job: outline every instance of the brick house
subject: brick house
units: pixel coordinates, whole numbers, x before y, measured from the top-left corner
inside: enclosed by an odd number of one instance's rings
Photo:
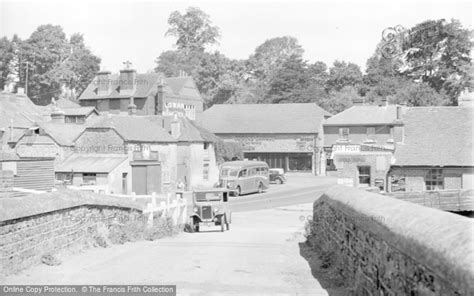
[[[404,128],[402,141],[397,144],[393,162],[388,174],[389,192],[410,191],[423,191],[457,189],[474,189],[474,183],[473,142],[472,133],[474,109],[466,107],[415,107],[409,109],[404,117]]]
[[[128,106],[132,104],[136,105],[137,115],[171,115],[177,112],[184,115],[193,120],[203,111],[203,101],[195,84],[191,77],[178,77],[166,78],[160,73],[139,73],[137,74],[135,70],[127,68],[120,71],[119,75],[106,71],[101,71],[97,75],[79,97],[79,102],[81,106],[93,106],[100,112],[106,112],[115,114],[128,113]]]
[[[203,113],[197,120],[202,126],[225,141],[236,142],[242,145],[245,158],[265,161],[273,168],[282,168],[286,171],[306,171],[318,175],[324,175],[322,164],[323,160],[321,151],[323,141],[322,121],[332,115],[313,103],[297,103],[295,104],[228,104],[214,105]]]
[[[326,156],[326,175],[337,177],[340,184],[357,187],[376,187],[386,191],[386,175],[389,169],[396,143],[401,140],[403,126],[402,117],[406,110],[404,106],[389,105],[384,102],[380,105],[361,105],[356,102],[354,106],[324,121],[324,149]]]

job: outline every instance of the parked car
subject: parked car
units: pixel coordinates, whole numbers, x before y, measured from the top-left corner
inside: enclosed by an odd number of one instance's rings
[[[286,183],[286,181],[287,181],[285,176],[284,169],[280,168],[271,168],[273,169],[269,169],[269,177],[270,183],[274,183],[281,184]]]
[[[223,163],[220,168],[219,187],[226,188],[232,191],[235,196],[251,193],[260,193],[267,189],[269,184],[268,166],[266,162],[258,161],[232,161]]]
[[[231,217],[231,213],[227,205],[229,194],[229,190],[222,188],[212,188],[210,189],[195,190],[192,195],[192,205],[191,203],[192,212],[189,218],[189,228],[190,232],[199,232],[200,226],[204,225],[209,226],[220,226],[221,231],[223,232],[230,229]]]

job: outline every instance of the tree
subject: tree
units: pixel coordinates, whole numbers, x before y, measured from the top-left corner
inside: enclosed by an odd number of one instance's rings
[[[429,20],[419,24],[410,30],[406,36],[403,46],[403,50],[405,55],[405,64],[401,72],[414,80],[419,80],[425,82],[439,93],[444,90],[449,97],[453,105],[457,104],[456,100],[460,92],[468,84],[468,67],[471,61],[470,52],[474,44],[471,40],[473,31],[463,28],[459,21],[452,19],[450,23],[442,19],[434,21]]]
[[[90,50],[86,48],[82,34],[73,34],[69,41],[61,27],[48,24],[39,26],[23,44],[21,51],[21,59],[29,63],[28,72],[28,94],[36,104],[48,104],[53,96],[67,96],[73,98],[87,86],[93,78],[99,69],[100,59],[92,54]],[[22,76],[23,84],[26,78]]]
[[[265,102],[270,103],[283,103],[306,102],[310,101],[310,98],[306,97],[307,93],[304,91],[310,86],[310,77],[308,74],[306,62],[298,55],[293,55],[286,60],[278,69],[277,71],[271,79],[269,85],[269,90],[266,95]]]
[[[209,16],[204,12],[198,8],[194,7],[188,7],[185,14],[182,14],[178,11],[172,12],[168,20],[170,27],[166,33],[167,36],[173,36],[177,38],[176,43],[177,48],[186,55],[188,55],[193,52],[204,52],[206,46],[217,43],[220,36],[218,26],[213,26]]]
[[[351,106],[354,99],[361,99],[362,97],[358,94],[358,90],[353,86],[346,86],[338,91],[332,90],[327,98],[319,103],[322,108],[333,114],[336,114],[343,111]]]
[[[0,89],[3,89],[5,85],[7,85],[10,83],[18,83],[20,76],[20,68],[21,64],[20,55],[20,49],[22,41],[17,35],[14,35],[11,41],[6,37],[0,38]]]
[[[449,104],[449,98],[444,95],[439,93],[434,89],[426,82],[422,82],[418,83],[409,81],[402,87],[398,88],[397,92],[393,96],[389,97],[389,102],[397,104],[404,103],[410,106],[438,106],[445,105]]]
[[[353,63],[347,63],[343,61],[335,61],[333,65],[329,70],[329,76],[327,82],[327,87],[328,91],[339,91],[346,86],[350,86],[358,88],[362,82],[363,76],[359,66]]]
[[[278,69],[282,65],[291,57],[297,57],[301,58],[304,52],[303,48],[299,44],[296,38],[289,36],[284,36],[282,37],[277,37],[267,40],[256,48],[254,54],[249,57],[248,64],[249,72],[257,78],[263,81],[268,81]]]

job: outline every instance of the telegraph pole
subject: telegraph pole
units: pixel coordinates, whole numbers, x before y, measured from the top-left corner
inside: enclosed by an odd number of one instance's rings
[[[26,70],[25,85],[25,94],[28,95],[28,77],[29,67],[30,63],[27,61],[23,63],[26,64]]]

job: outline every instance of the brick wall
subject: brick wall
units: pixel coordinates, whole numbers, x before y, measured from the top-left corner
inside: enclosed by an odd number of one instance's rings
[[[99,225],[110,226],[114,223],[120,223],[141,218],[141,208],[129,202],[101,195],[83,192],[64,191],[54,193],[7,199],[0,199],[0,274],[11,274],[38,263],[43,255],[50,254],[72,247],[85,246],[96,235]]]
[[[315,251],[328,261],[352,287],[355,295],[472,295],[474,291],[474,269],[472,263],[474,256],[472,231],[473,225],[469,218],[420,206],[360,190],[343,187],[333,187],[314,203],[314,212],[310,235],[308,241]]]

